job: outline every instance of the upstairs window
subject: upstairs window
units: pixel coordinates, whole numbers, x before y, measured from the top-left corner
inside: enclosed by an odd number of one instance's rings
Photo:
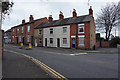
[[[53,29],[51,27],[50,32],[50,34],[53,34]]]
[[[84,24],[78,24],[78,32],[79,34],[84,33]]]
[[[39,35],[41,35],[42,34],[42,30],[40,29],[39,31]]]
[[[63,27],[63,33],[67,33],[67,27]]]
[[[30,32],[30,26],[28,26],[28,32]]]
[[[14,34],[14,30],[13,28],[13,32]]]
[[[17,28],[17,33],[19,33],[19,28]]]
[[[23,34],[24,27],[22,27],[22,31],[21,31]]]

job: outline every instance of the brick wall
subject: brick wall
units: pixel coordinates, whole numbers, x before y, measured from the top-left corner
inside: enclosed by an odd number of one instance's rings
[[[0,30],[0,58],[3,54],[3,42],[4,44],[3,40],[4,36],[4,31],[2,30]]]
[[[96,43],[96,47],[99,48],[99,47],[106,48],[110,47],[110,45],[108,41],[101,41],[101,44],[100,41],[97,41]],[[100,45],[101,45],[101,46],[100,47]]]

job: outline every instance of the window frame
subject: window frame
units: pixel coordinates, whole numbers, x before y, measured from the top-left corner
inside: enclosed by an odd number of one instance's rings
[[[19,28],[17,28],[17,32],[19,35]]]
[[[85,41],[85,38],[84,37],[79,37],[79,44],[78,45],[79,45],[79,47],[83,47],[85,45],[84,41]],[[81,40],[82,40],[82,41]],[[81,41],[81,42],[80,41]]]
[[[39,41],[40,45],[42,43],[42,39],[40,37]]]
[[[50,44],[53,44],[53,38],[50,38]],[[51,40],[52,40],[52,41],[51,42]]]
[[[21,36],[19,36],[19,42],[21,42]]]
[[[39,29],[39,35],[42,35],[42,29]]]
[[[67,27],[63,27],[63,33],[67,33]]]
[[[67,44],[67,38],[63,38],[63,43],[64,45]]]
[[[48,29],[50,30],[50,34],[52,34],[53,34],[53,28]],[[51,33],[51,32],[52,32],[52,33]]]
[[[83,34],[84,32],[84,24],[78,24],[78,34]],[[80,29],[83,28],[83,32],[80,32]]]
[[[30,26],[27,27],[27,32],[30,32]]]
[[[22,28],[21,31],[22,29],[21,33],[24,33],[24,27],[22,27]]]
[[[30,42],[30,35],[27,35],[27,42]]]

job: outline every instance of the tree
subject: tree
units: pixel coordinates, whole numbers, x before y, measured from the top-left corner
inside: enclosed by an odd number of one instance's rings
[[[13,7],[14,3],[12,2],[8,2],[10,1],[6,2],[2,2],[2,13],[3,17],[1,18],[5,19],[5,17],[4,17],[6,14],[9,15],[12,7]]]
[[[100,10],[102,11],[98,13],[100,14],[97,14],[96,25],[97,28],[96,29],[101,32],[105,33],[106,41],[108,41],[110,37],[112,29],[114,28],[112,27],[116,27],[118,24],[120,20],[120,14],[119,16],[120,12],[120,2],[116,4],[117,3],[114,3],[108,4]]]

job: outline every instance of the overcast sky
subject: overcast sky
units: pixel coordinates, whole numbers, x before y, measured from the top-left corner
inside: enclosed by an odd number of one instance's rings
[[[64,15],[65,18],[70,17],[72,16],[72,12],[73,8],[76,9],[77,13],[78,16],[83,15],[85,15],[89,13],[88,10],[90,5],[91,6],[92,6],[94,14],[94,18],[96,19],[97,17],[96,15],[99,11],[100,13],[101,8],[105,6],[108,3],[114,2],[118,2],[120,0],[14,0],[12,1],[15,3],[12,9],[10,16],[6,16],[6,18],[3,23],[2,28],[4,30],[10,29],[12,27],[16,25],[21,24],[23,18],[24,19],[25,19],[27,23],[29,20],[29,15],[33,15],[34,19],[42,18],[44,17],[48,17],[51,13],[52,15],[54,20],[57,20],[59,17],[59,12],[62,11]],[[88,5],[88,1],[89,1],[89,7]]]

